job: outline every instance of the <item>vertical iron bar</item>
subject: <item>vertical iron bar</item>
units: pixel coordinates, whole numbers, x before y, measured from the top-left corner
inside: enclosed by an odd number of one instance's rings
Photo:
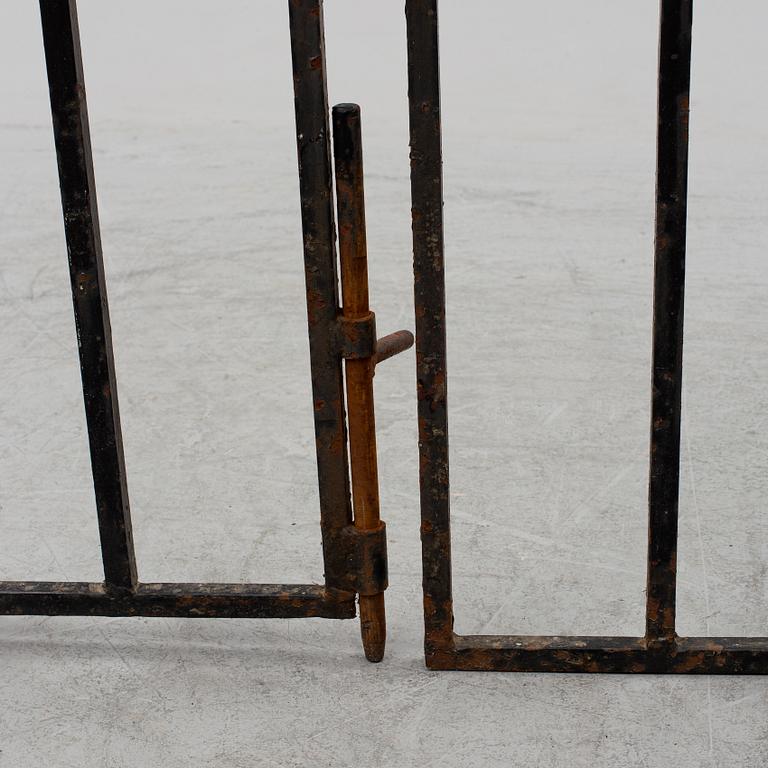
[[[352,320],[370,317],[368,277],[360,107],[353,104],[341,104],[333,107],[333,139],[336,181],[343,316]],[[375,530],[381,526],[380,517],[373,381],[375,361],[374,357],[347,359],[345,363],[349,428],[354,525],[361,530]],[[362,640],[368,661],[382,661],[386,639],[386,621],[384,592],[374,594],[360,594],[359,600]]]
[[[420,468],[421,525],[425,622],[425,649],[428,660],[437,653],[452,651],[454,643],[451,576],[447,398],[442,168],[438,20],[438,0],[406,0],[412,213]]]
[[[670,644],[675,640],[676,573],[679,483],[685,259],[686,237],[689,96],[691,49],[692,0],[661,0],[659,60],[655,255],[653,317],[652,403],[649,496],[649,536],[646,621],[646,638],[649,644]]]
[[[330,572],[338,560],[331,555],[336,533],[352,522],[345,421],[343,374],[335,333],[339,310],[338,281],[336,262],[330,134],[326,80],[322,0],[289,0],[289,11],[295,102],[296,124],[311,370],[313,394],[320,505],[326,585],[343,575]]]
[[[76,6],[75,0],[40,0],[42,25],[67,246],[94,486],[98,514],[105,582],[110,589],[134,590],[137,582],[118,405],[116,380],[98,216]]]

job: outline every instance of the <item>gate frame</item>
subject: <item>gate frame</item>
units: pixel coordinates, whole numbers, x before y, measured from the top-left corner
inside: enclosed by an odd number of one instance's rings
[[[426,665],[432,669],[567,672],[768,674],[768,637],[679,637],[675,631],[676,567],[679,478],[684,286],[692,0],[661,0],[659,64],[655,260],[653,315],[653,344],[646,631],[644,637],[574,636],[457,635],[453,630],[450,540],[443,211],[438,19],[438,0],[406,0],[411,161],[422,546]]]
[[[317,617],[347,620],[356,616],[355,594],[380,594],[387,586],[386,540],[383,522],[373,531],[354,526],[350,489],[342,359],[355,359],[373,365],[411,346],[413,338],[407,331],[376,341],[374,315],[353,323],[341,315],[336,257],[330,126],[326,81],[322,0],[288,0],[289,7],[306,288],[325,584],[139,583],[134,555],[114,363],[77,16],[76,0],[40,0],[41,16],[85,407],[105,578],[102,583],[22,581],[0,581],[0,615],[56,615],[277,618]],[[383,654],[383,637],[378,637],[379,651]]]

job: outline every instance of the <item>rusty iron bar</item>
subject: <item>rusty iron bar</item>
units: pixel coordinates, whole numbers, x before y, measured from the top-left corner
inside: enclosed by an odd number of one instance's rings
[[[737,674],[768,674],[768,637],[678,637],[675,631],[675,597],[682,360],[689,91],[691,51],[692,0],[661,0],[659,70],[651,442],[649,492],[649,534],[646,633],[643,637],[566,636],[562,637],[502,635],[461,636],[454,633],[451,575],[446,368],[443,212],[439,63],[438,0],[406,0],[414,263],[424,606],[426,664],[434,669],[559,672]]]
[[[130,592],[136,588],[137,579],[117,394],[117,388],[98,214],[77,15],[75,0],[40,0],[42,27],[67,247],[94,487],[97,508],[105,582],[108,590]]]
[[[370,315],[368,280],[360,108],[353,103],[333,106],[333,141],[336,183],[343,317],[350,320],[364,319]],[[373,383],[375,356],[365,358],[347,359],[345,363],[354,524],[359,530],[377,530],[381,525],[380,519]],[[361,633],[366,659],[377,663],[383,658],[386,641],[386,623],[384,591],[359,597]]]
[[[457,636],[452,653],[438,653],[431,659],[430,668],[487,671],[573,673],[734,674],[766,674],[768,670],[768,638],[718,637],[677,638],[673,647],[655,648],[649,645],[645,638],[594,636],[581,637],[576,636]]]

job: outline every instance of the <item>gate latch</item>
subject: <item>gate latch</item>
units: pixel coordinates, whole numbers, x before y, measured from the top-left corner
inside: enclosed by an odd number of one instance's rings
[[[344,526],[331,535],[332,544],[324,550],[333,564],[330,586],[358,593],[362,640],[366,656],[371,661],[380,661],[384,653],[386,634],[384,591],[387,586],[387,562],[385,524],[380,520],[373,386],[376,364],[412,346],[414,339],[409,331],[400,331],[377,341],[375,317],[369,305],[360,112],[358,105],[344,104],[333,107],[333,131],[342,303],[336,326],[337,352],[344,359],[353,511],[353,525]]]

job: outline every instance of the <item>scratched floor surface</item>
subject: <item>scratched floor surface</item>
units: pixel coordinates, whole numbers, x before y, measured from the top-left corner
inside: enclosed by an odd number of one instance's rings
[[[457,629],[462,632],[642,634],[650,342],[656,29],[655,3],[531,3],[442,3],[442,16],[453,534]],[[320,581],[321,575],[286,3],[80,0],[80,15],[134,529],[141,577],[148,581]],[[419,522],[413,357],[389,361],[376,377],[382,512],[389,526],[390,575],[388,658],[376,667],[363,661],[356,622],[18,618],[0,619],[0,767],[5,768],[135,766],[537,766],[761,766],[768,760],[768,690],[763,679],[430,673],[421,657]],[[768,265],[766,73],[760,37],[768,12],[757,0],[740,0],[725,6],[695,8],[679,596],[681,634],[768,634],[768,538],[765,415],[768,411]],[[0,579],[100,580],[101,572],[37,10],[31,0],[4,0],[0,9],[0,489]],[[331,100],[361,102],[366,158],[371,292],[381,332],[413,326],[403,4],[325,0]]]

